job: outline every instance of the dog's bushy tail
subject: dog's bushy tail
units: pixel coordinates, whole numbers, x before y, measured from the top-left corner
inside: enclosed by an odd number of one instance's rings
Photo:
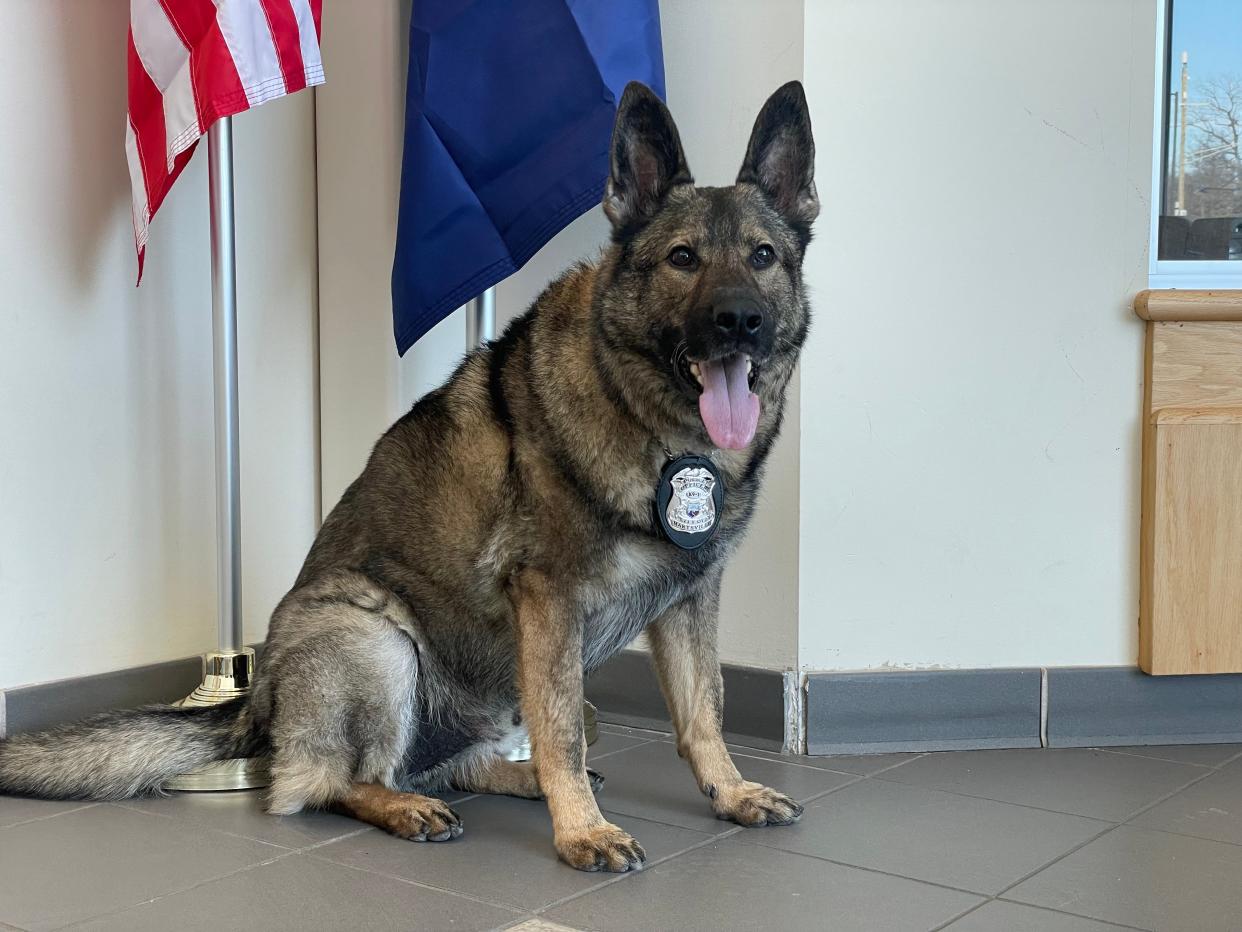
[[[252,755],[261,743],[253,729],[244,697],[215,707],[150,706],[129,711],[103,713],[79,723],[0,740],[0,793],[55,799],[121,799],[157,791],[167,779],[222,759]]]

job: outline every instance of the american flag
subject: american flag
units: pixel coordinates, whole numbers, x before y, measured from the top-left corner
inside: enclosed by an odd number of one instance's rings
[[[197,141],[214,121],[324,81],[319,42],[322,0],[131,0],[128,46],[128,115],[125,145],[131,180],[134,234],[141,277],[150,221],[192,154]]]

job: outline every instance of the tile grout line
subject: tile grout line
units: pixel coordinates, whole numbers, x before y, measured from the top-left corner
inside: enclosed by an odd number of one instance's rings
[[[1068,815],[1100,823],[1105,826],[1100,832],[1061,855],[1015,881],[996,894],[991,895],[974,890],[919,878],[814,854],[793,851],[766,844],[761,841],[747,841],[743,838],[741,843],[763,848],[791,855],[834,864],[838,866],[934,887],[985,899],[965,912],[948,921],[956,921],[972,911],[1001,896],[1006,892],[1040,871],[1048,867],[1082,847],[1118,828],[1123,824],[1100,819],[1026,806],[1021,806],[1025,808],[1063,815]],[[737,826],[728,831],[648,864],[644,869],[656,866],[715,842],[745,834],[746,826]],[[574,894],[540,909],[536,914],[540,915],[567,902],[580,898],[626,878],[629,874],[618,875],[586,890]],[[804,799],[803,804],[813,802],[872,778],[868,776],[859,776],[856,780],[850,782]],[[1004,805],[1020,805],[979,797],[968,797],[982,799]],[[1063,913],[1078,918],[1077,914]],[[942,929],[944,925],[935,928]]]
[[[494,927],[487,932],[506,932],[506,930],[511,930],[519,928],[524,924],[539,918],[532,913],[528,912],[526,914],[518,917],[500,926]]]
[[[1133,812],[1124,820],[1113,824],[1109,827],[1024,875],[992,896],[993,899],[1000,899],[1028,880],[1051,867],[1090,844],[1094,843],[1119,828],[1126,825],[1129,820],[1173,797],[1184,790],[1207,778],[1215,771],[1209,771],[1184,784]],[[1079,914],[1069,913],[1069,915],[1081,915]]]
[[[913,756],[906,760],[897,762],[893,764],[875,771],[869,774],[863,775],[867,778],[874,778],[880,775],[902,767],[915,761],[927,756],[929,752],[918,752]]]
[[[1184,766],[1206,768],[1215,771],[1220,769],[1222,765],[1218,765],[1178,760],[1171,758],[1138,753],[1111,747],[1095,747],[1082,749],[1111,754],[1115,756],[1131,757],[1141,759],[1180,764]]]
[[[835,774],[843,776],[867,776],[864,774],[857,774],[846,771],[834,770],[827,768],[790,761],[775,760],[770,758],[764,758],[730,751],[730,758],[740,758],[787,766],[796,767],[800,769]]]
[[[1034,906],[1018,900],[1003,900],[1004,895],[1018,886],[1067,857],[1120,827],[1120,822],[1107,827],[1093,836],[1075,845],[1070,849],[1042,864],[1035,869],[1023,875],[996,893],[987,896],[986,900],[964,913],[935,928],[931,932],[939,932],[955,922],[992,902],[1000,901],[1025,906]],[[1080,918],[1094,919],[1094,917],[1085,917],[1078,914],[1065,912],[1058,910],[1051,911]]]
[[[1161,763],[1167,763],[1196,768],[1204,771],[1162,796],[1130,813],[1120,820],[1088,815],[1009,801],[952,790],[946,790],[920,784],[910,784],[895,780],[888,780],[878,776],[881,771],[871,777],[878,777],[882,782],[916,787],[973,799],[980,799],[1033,810],[1071,816],[1101,822],[1110,822],[1116,825],[1125,824],[1145,811],[1166,801],[1179,793],[1218,772],[1218,768],[1197,764],[1143,757],[1147,760],[1157,760]],[[1052,749],[1055,750],[1102,750],[1097,748]]]
[[[123,800],[104,803],[105,806],[144,817],[161,818],[175,822],[202,832],[221,834],[228,837],[251,842],[289,851],[296,851],[301,849],[258,838],[206,825],[194,825],[192,821],[176,814],[155,812],[129,806]]]
[[[879,868],[844,861],[816,854],[779,848],[759,841],[751,842],[743,841],[742,843],[786,854],[832,864],[838,866],[902,880],[909,882],[951,891],[976,897],[991,898],[989,894],[940,882],[917,878]]]
[[[262,838],[208,825],[195,825],[192,820],[176,813],[162,813],[125,805],[125,800],[102,804],[145,816],[169,819],[202,831],[218,833],[230,837],[279,848],[298,853],[310,850],[369,831],[372,827],[365,825],[360,828],[346,831],[339,835],[305,845],[290,846]],[[281,818],[264,812],[260,815],[267,820]]]
[[[978,904],[969,911],[949,920],[949,923],[954,922],[989,902],[1000,898],[1017,886],[1039,873],[1091,843],[1100,839],[1123,825],[1128,825],[1131,821],[1153,808],[1165,802],[1216,773],[1224,764],[1215,767],[1208,765],[1188,764],[1192,766],[1201,768],[1205,771],[1167,793],[1132,812],[1121,821],[1100,818],[1096,816],[1085,816],[1077,813],[1073,813],[999,800],[968,794],[945,790],[941,790],[930,787],[920,787],[927,789],[973,799],[979,799],[1004,805],[1009,805],[1032,810],[1072,816],[1078,818],[1107,824],[1106,828],[1060,855],[1054,858],[1020,878],[990,897],[983,903]],[[900,874],[893,874],[893,876],[922,883],[929,883],[935,886],[945,887],[978,896],[988,896],[975,891],[965,890],[916,878],[906,877]],[[1227,844],[1235,844],[1228,842],[1222,842],[1218,839],[1207,839],[1202,836],[1186,835],[1174,832],[1169,832],[1158,829],[1147,829],[1140,826],[1129,826],[1135,828],[1167,834]],[[807,803],[818,800],[836,791],[853,785],[860,781],[853,782],[806,799]],[[820,857],[819,859],[846,866],[882,873],[886,872],[844,862],[840,862],[833,859]],[[878,774],[886,771],[877,771],[877,774],[869,775],[861,779],[874,779]],[[1077,917],[1080,915],[1057,910],[1050,910],[1056,912]],[[1132,928],[1123,924],[1109,923],[1124,928]],[[1242,751],[1237,756],[1230,758],[1227,764],[1242,755]],[[819,857],[801,852],[792,852],[811,857]],[[896,783],[898,782],[880,779],[882,783]],[[893,769],[901,766],[909,761],[894,765]],[[1030,906],[1019,901],[1005,901]],[[1178,763],[1186,763],[1178,761],[1165,761],[1161,762]],[[947,923],[936,928],[941,929],[946,927]],[[908,786],[910,784],[896,784]],[[755,843],[762,845],[762,841]],[[1048,909],[1048,907],[1035,907]],[[774,850],[786,850],[778,848]],[[1093,919],[1096,917],[1084,917]]]
[[[541,907],[535,911],[535,915],[541,915],[544,911],[552,909],[583,896],[662,864],[689,852],[713,843],[743,833],[748,827],[736,824],[731,828],[716,834],[703,833],[696,829],[689,829],[683,826],[646,817],[627,814],[601,806],[601,810],[604,814],[707,835],[702,841],[670,853],[658,859],[647,862],[639,871],[629,871],[606,878],[599,883]],[[798,802],[800,806],[806,804],[865,780],[866,776],[849,774],[840,774],[854,778],[843,784],[805,798]],[[809,768],[824,772],[821,768]]]
[[[1218,771],[1210,769],[1191,780],[1179,786],[1174,790],[1135,810],[1122,819],[1119,824],[1128,824],[1134,819],[1197,784],[1207,779]]]
[[[863,779],[868,779],[878,775],[901,767],[925,756],[929,752],[896,752],[899,753],[911,753],[912,755],[909,759],[890,764],[869,773],[860,774],[848,771],[816,766],[797,762],[758,757],[739,752],[731,752],[731,757],[744,757],[748,759],[781,764],[797,767],[804,769]],[[865,757],[869,755],[853,755]]]
[[[204,879],[187,887],[128,904],[113,910],[88,916],[56,928],[62,930],[80,926],[85,923],[114,916],[176,896],[190,892],[208,884],[227,879],[235,876],[276,862],[298,854],[298,849],[281,849],[281,853],[275,857],[228,871],[220,875]]]
[[[1090,816],[1079,813],[996,799],[992,797],[970,794],[958,791],[940,789],[936,787],[879,778],[880,782],[893,785],[919,788],[947,794],[969,799],[976,799],[1041,812],[1069,816],[1081,819],[1118,825],[1123,823],[1115,819],[1111,819],[1098,816]]]
[[[1122,821],[1115,819],[1106,819],[1096,815],[1084,815],[1080,813],[1069,813],[1061,809],[1049,809],[1044,806],[1040,806],[1023,803],[1013,803],[1003,799],[994,799],[968,793],[960,793],[955,790],[943,789],[932,787],[925,787],[921,784],[903,783],[898,780],[884,779],[881,774],[885,774],[915,761],[920,758],[927,757],[929,752],[916,753],[906,761],[902,761],[892,764],[868,774],[858,774],[846,773],[841,770],[830,770],[820,767],[808,767],[804,764],[793,764],[797,767],[802,767],[824,773],[834,773],[846,777],[854,778],[829,789],[813,794],[796,801],[801,805],[805,805],[816,802],[832,794],[867,780],[877,779],[882,783],[899,787],[904,787],[927,790],[932,793],[943,793],[965,799],[979,799],[983,802],[1014,806],[1019,809],[1028,809],[1042,813],[1047,813],[1055,815],[1067,815],[1077,819],[1082,819],[1098,823],[1107,824],[1113,828],[1118,825],[1123,825]],[[1193,785],[1200,779],[1216,771],[1212,770],[1181,786],[1165,797],[1162,797],[1150,805],[1158,805],[1166,799]],[[754,761],[765,761],[769,763],[785,763],[772,761],[768,758],[748,758]],[[734,754],[734,757],[746,757],[745,754]],[[984,893],[975,893],[975,896],[984,896]],[[643,818],[643,816],[630,816],[630,818]],[[656,819],[646,819],[650,821],[661,821]],[[672,823],[659,823],[666,826]],[[725,838],[725,835],[719,835],[718,838]],[[914,880],[913,877],[907,877],[907,880]],[[1167,763],[1181,763],[1179,762],[1163,762]],[[738,826],[738,828],[745,828],[745,826]]]
[[[610,751],[591,757],[587,760],[588,766],[595,761],[606,759],[612,756],[636,749],[650,744],[657,743],[657,739],[643,739],[636,744]]]
[[[1242,847],[1242,841],[1228,841],[1223,839],[1168,830],[1139,825],[1134,825],[1123,823],[1127,827],[1139,831],[1172,836],[1178,838],[1197,840],[1211,844],[1217,844],[1235,847]]]
[[[530,912],[527,908],[503,902],[488,900],[478,896],[429,883],[401,877],[384,871],[376,870],[342,862],[320,858],[313,854],[309,856],[324,863],[340,867],[361,874],[381,877],[415,887],[434,891],[470,901],[483,905],[522,915]]]
[[[38,822],[46,821],[99,806],[102,803],[94,802],[84,802],[82,805],[46,815],[23,820],[0,827],[0,832],[19,826],[28,825]]]
[[[1046,906],[1026,903],[1014,900],[1002,899],[999,895],[990,897],[960,914],[933,928],[930,932],[940,932],[949,928],[955,923],[993,903],[1001,903],[1041,911],[1048,912],[1068,918],[1083,919],[1129,932],[1151,932],[1140,928],[1109,920],[1089,917]]]
[[[730,757],[741,757],[751,760],[758,760],[770,763],[775,763],[828,773],[867,778],[899,768],[925,756],[930,752],[894,752],[897,753],[910,753],[912,756],[905,760],[899,761],[865,774],[858,774],[848,771],[802,763],[796,760],[788,760],[770,757],[760,757],[740,751],[730,751]],[[831,759],[831,755],[823,756],[825,760]],[[870,755],[850,755],[866,757]]]
[[[1092,922],[1123,930],[1127,932],[1153,932],[1153,930],[1145,930],[1141,928],[1112,920],[1095,917],[1090,917],[1056,908],[1037,904],[1024,903],[1016,900],[1002,899],[998,897],[990,901],[1020,906],[1032,909],[1039,910],[1074,919],[1086,919]]]
[[[730,740],[727,732],[724,736],[726,746],[731,755],[737,755],[755,757],[756,753],[773,755],[767,758],[761,757],[757,759],[796,763],[788,758],[807,757],[830,757],[836,755],[813,755],[805,753],[793,755],[787,755],[780,749],[775,750],[771,747],[754,747]],[[653,736],[647,740],[651,742],[669,744],[675,747],[677,742],[676,735],[670,732],[663,732],[644,729],[633,729]],[[867,756],[865,755],[839,755],[843,756]],[[612,733],[621,736],[617,731]],[[745,737],[734,734],[734,737]]]
[[[1235,847],[1242,847],[1242,842],[1233,842],[1220,839],[1134,824],[1134,820],[1198,784],[1206,781],[1214,775],[1222,772],[1221,768],[1210,768],[1208,772],[1192,780],[1170,793],[1134,811],[1120,824],[1139,831],[1144,831],[1184,838],[1189,838],[1212,843],[1228,845]]]
[[[601,729],[623,729],[625,730],[601,731],[601,733],[625,737],[642,737],[651,736],[645,740],[673,740],[673,735],[671,731],[667,732],[654,729],[600,722]]]
[[[930,932],[940,932],[958,921],[983,908],[996,900],[992,897],[988,897],[982,901],[973,905],[964,911],[953,916],[944,922],[939,924],[931,929]]]
[[[1104,837],[1121,827],[1122,823],[1115,823],[1108,826],[1101,831],[1077,844],[1061,854],[1043,863],[1036,868],[1030,871],[992,895],[992,899],[1000,899],[1023,883],[1056,864],[1090,844]]]
[[[326,839],[316,843],[295,849],[293,853],[302,854],[306,854],[337,843],[343,841],[351,839],[377,830],[367,824],[360,828],[329,839]]]
[[[870,773],[860,774],[834,769],[830,766],[819,766],[803,763],[795,758],[802,757],[815,757],[829,762],[834,755],[814,755],[808,754],[784,755],[779,752],[765,751],[772,756],[762,757],[755,753],[765,749],[736,746],[728,748],[731,757],[742,757],[750,759],[851,776],[870,777],[901,767],[933,752],[923,751],[900,751],[887,753],[912,755],[907,759],[893,763]],[[644,731],[655,736],[646,740],[646,744],[655,743],[675,744],[675,739],[671,733],[632,728],[633,731]],[[598,759],[635,749],[643,745],[636,745],[601,755]],[[884,752],[874,755],[840,755],[851,757],[885,756]],[[625,737],[623,733],[611,732]],[[733,748],[741,747],[740,751]]]
[[[507,910],[523,912],[534,915],[532,908],[498,900],[487,900],[476,895],[423,881],[410,880],[388,872],[325,858],[312,853],[311,856],[326,863],[347,867],[358,872],[372,874],[476,901],[482,904],[499,907]],[[736,833],[744,827],[738,826],[715,835],[641,816],[635,816],[601,807],[603,815],[622,818],[706,836],[704,840],[686,848],[675,851],[657,861],[649,862],[647,866],[665,861],[693,848]],[[572,895],[576,896],[591,892],[614,881],[642,871],[631,871],[614,875]],[[327,841],[312,847],[316,849],[327,846],[344,838]],[[347,837],[351,837],[373,830],[365,827]],[[551,908],[555,903],[542,908]],[[491,794],[476,794],[482,796]],[[308,852],[313,849],[303,849]]]
[[[795,767],[802,769],[853,777],[866,777],[902,766],[925,755],[926,752],[916,752],[907,760],[899,761],[882,768],[870,774],[861,774],[803,763],[796,759],[789,759],[772,751],[770,757],[761,757],[751,752],[763,750],[755,748],[748,748],[741,750],[728,749],[731,758],[742,758]],[[588,760],[588,765],[615,755],[626,753],[651,744],[673,744],[670,736],[666,735],[661,738],[652,738],[631,746],[611,751]],[[790,758],[811,755],[790,755]]]
[[[1168,793],[1149,803],[1132,813],[1123,821],[1113,822],[1101,831],[1017,879],[988,898],[988,902],[1002,899],[1007,894],[1023,883],[1051,867],[1090,844],[1094,843],[1119,828],[1126,825],[1129,820],[1134,818],[1151,808],[1161,804],[1186,789],[1206,779],[1215,771],[1211,769]],[[1080,914],[1065,912],[1058,910],[1051,910],[1080,918],[1096,919],[1096,917],[1084,916]],[[1035,809],[1039,811],[1060,812],[1057,810],[1046,810],[1039,807],[1024,806],[1023,808]],[[1026,906],[1033,906],[1018,900],[1004,900]],[[1112,820],[1102,820],[1097,818],[1093,821],[1108,822]],[[1078,815],[1071,813],[1058,813],[1065,815]],[[946,925],[941,925],[936,929],[943,929]],[[987,904],[978,904],[977,909]],[[963,917],[959,916],[951,921],[955,921]],[[969,797],[985,799],[987,797]],[[1122,925],[1121,928],[1133,928]],[[1093,817],[1077,816],[1090,819]],[[1007,803],[1011,805],[1021,805],[1013,803]]]
[[[1033,906],[1081,918],[1107,922],[1096,917],[1038,906],[1014,899],[1005,899],[1006,895],[1022,884],[1086,847],[1127,824],[1125,820],[1111,825],[1105,829],[1031,871],[990,897],[989,901],[1000,900],[1026,906]],[[1127,821],[1158,805],[1208,777],[1213,771],[1209,771],[1139,809],[1127,817]],[[1133,928],[1123,924],[1109,923],[1124,928]]]
[[[69,925],[60,927],[66,929],[99,919],[113,916],[195,890],[204,885],[227,879],[274,863],[294,855],[299,855],[350,837],[370,831],[369,826],[357,830],[335,838],[298,848],[289,848],[251,838],[247,836],[230,835],[230,836],[255,843],[260,843],[280,850],[281,854],[256,863],[244,866],[217,876],[205,879],[188,887],[129,904],[114,910],[97,914],[75,921]],[[210,832],[218,832],[216,829],[204,829]],[[132,812],[141,812],[138,810],[128,809]],[[165,818],[176,818],[160,815]],[[219,832],[226,835],[231,833]]]
[[[733,836],[745,830],[743,826],[737,826],[720,834],[711,836],[695,844],[669,854],[659,859],[648,862],[639,870],[615,874],[584,890],[566,896],[534,911],[534,915],[542,917],[548,911],[617,883],[621,882],[632,876],[636,876],[690,852]]]
[[[1104,826],[1099,832],[1058,856],[1048,861],[1014,881],[995,894],[987,894],[938,882],[891,872],[805,852],[794,852],[761,842],[749,842],[755,845],[825,861],[846,867],[850,867],[961,892],[976,896],[988,897],[984,903],[978,904],[970,910],[949,920],[931,931],[934,932],[959,919],[990,901],[1001,897],[1010,890],[1074,852],[1120,827],[1126,823],[1093,817],[996,800],[985,797],[971,796],[933,788],[907,784],[901,784],[881,780],[880,782],[937,792],[1004,805],[1061,815],[1099,823]],[[858,781],[836,788],[806,799],[806,803],[817,801],[833,793],[872,777],[863,777]],[[1204,775],[1150,804],[1157,805],[1208,776]],[[1077,915],[1069,912],[1065,915]]]
[[[800,800],[794,800],[805,810],[807,806],[828,796],[863,782],[870,778],[859,775],[850,775],[848,775],[854,778],[842,784],[806,797]],[[744,829],[747,826],[737,826]]]

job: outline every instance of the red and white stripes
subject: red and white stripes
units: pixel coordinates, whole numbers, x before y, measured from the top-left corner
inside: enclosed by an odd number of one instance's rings
[[[319,41],[323,0],[132,0],[128,52],[128,117],[125,146],[132,186],[134,232],[141,278],[150,221],[191,155],[197,141],[214,121],[324,81]]]

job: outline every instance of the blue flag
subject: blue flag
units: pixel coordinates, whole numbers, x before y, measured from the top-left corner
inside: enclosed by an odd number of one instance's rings
[[[658,0],[415,0],[412,13],[404,150],[396,248],[392,280],[395,340],[401,354],[448,314],[514,272],[569,222],[600,202],[609,167],[609,141],[617,103],[628,81],[640,80],[665,96]]]

